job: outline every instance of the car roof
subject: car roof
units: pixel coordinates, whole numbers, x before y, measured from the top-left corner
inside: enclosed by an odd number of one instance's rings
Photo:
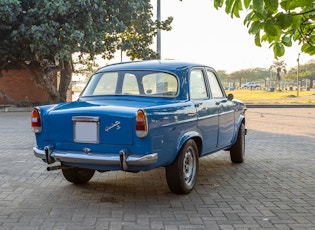
[[[193,67],[207,67],[213,69],[210,67],[202,64],[198,64],[190,62],[179,61],[169,60],[151,60],[147,61],[141,61],[127,62],[119,63],[108,65],[99,69],[97,72],[111,71],[126,70],[158,70],[176,72],[185,69],[189,69]]]

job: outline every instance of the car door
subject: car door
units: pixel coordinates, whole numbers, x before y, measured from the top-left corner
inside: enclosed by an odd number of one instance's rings
[[[228,100],[216,75],[213,70],[209,68],[206,72],[207,72],[207,75],[211,93],[211,97],[214,99],[215,103],[218,107],[218,134],[218,142],[217,147],[220,148],[225,147],[231,144],[232,139],[234,135],[234,127],[235,117],[234,108],[234,104],[232,101]]]
[[[219,111],[215,101],[209,99],[209,90],[207,90],[207,87],[205,73],[203,68],[196,68],[191,71],[190,76],[190,100],[194,103],[196,110],[198,119],[197,124],[198,127],[201,132],[203,139],[203,146],[201,155],[205,155],[205,154],[213,151],[217,148],[218,136]]]

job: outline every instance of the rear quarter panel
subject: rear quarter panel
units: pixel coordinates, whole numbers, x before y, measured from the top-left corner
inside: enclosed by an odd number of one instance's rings
[[[196,110],[194,106],[191,102],[187,101],[185,102],[179,102],[174,104],[166,105],[158,107],[149,108],[145,110],[148,116],[149,132],[148,140],[151,144],[152,150],[153,152],[157,152],[159,155],[158,165],[167,165],[173,162],[176,157],[178,152],[181,145],[180,143],[184,136],[188,133],[192,131],[197,131],[197,123]],[[143,140],[144,142],[147,140]]]
[[[232,142],[232,146],[236,142],[239,129],[242,123],[246,124],[246,117],[245,119],[246,108],[245,104],[242,101],[235,99],[233,101],[235,105],[235,123],[234,121],[235,129],[234,136]]]

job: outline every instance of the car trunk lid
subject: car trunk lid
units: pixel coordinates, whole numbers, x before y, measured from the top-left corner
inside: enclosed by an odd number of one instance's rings
[[[72,103],[55,108],[49,112],[49,114],[46,118],[48,130],[47,136],[49,141],[56,142],[65,142],[86,143],[97,144],[118,145],[116,144],[125,145],[129,145],[133,143],[133,137],[135,134],[135,119],[137,108],[133,107],[110,105],[94,105],[83,102],[78,103]]]

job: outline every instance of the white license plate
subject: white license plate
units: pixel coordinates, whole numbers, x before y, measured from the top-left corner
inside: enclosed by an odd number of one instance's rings
[[[74,142],[81,143],[99,143],[99,118],[97,117],[73,117],[72,120],[73,120],[74,130]]]

